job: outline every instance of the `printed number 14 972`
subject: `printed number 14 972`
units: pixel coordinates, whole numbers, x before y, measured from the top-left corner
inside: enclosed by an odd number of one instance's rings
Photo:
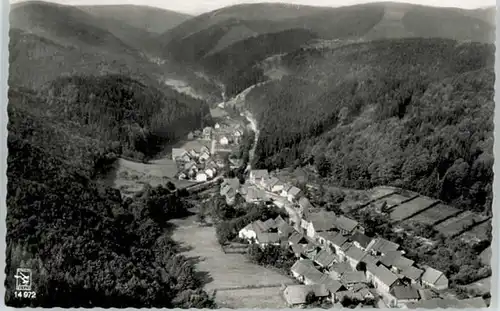
[[[34,299],[36,298],[36,292],[32,291],[15,291],[15,297],[19,298],[23,298]]]

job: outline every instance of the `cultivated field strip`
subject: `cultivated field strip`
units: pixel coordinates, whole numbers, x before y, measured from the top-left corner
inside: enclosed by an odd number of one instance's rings
[[[394,208],[390,215],[391,220],[396,222],[404,220],[420,212],[424,211],[429,208],[440,202],[438,201],[424,196],[420,196],[405,202]]]
[[[440,203],[437,204],[423,211],[412,216],[408,221],[413,221],[433,226],[447,219],[457,215],[462,212],[462,211],[451,206]]]
[[[447,236],[452,236],[450,237],[456,236],[466,231],[474,225],[479,223],[489,218],[477,215],[470,211],[466,211],[462,213],[443,222],[439,224],[435,227],[438,231]]]

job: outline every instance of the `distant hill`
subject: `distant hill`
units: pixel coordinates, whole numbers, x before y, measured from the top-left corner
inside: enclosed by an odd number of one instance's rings
[[[281,64],[290,74],[283,78],[253,89],[247,96],[247,106],[256,116],[260,129],[260,136],[256,151],[256,167],[277,168],[305,163],[315,163],[323,176],[344,187],[363,188],[385,184],[406,188],[440,199],[462,208],[486,213],[491,212],[493,143],[494,45],[488,44],[456,42],[452,40],[411,38],[386,40],[342,45],[335,48],[302,48],[281,58]]]
[[[138,29],[152,33],[159,34],[169,30],[174,27],[193,17],[187,14],[159,8],[140,5],[124,5],[103,5],[79,6],[77,7],[97,17],[104,19],[111,19],[116,20]]]
[[[140,50],[140,45],[135,47],[129,45],[114,34],[110,29],[117,29],[116,25],[108,21],[99,19],[75,7],[35,1],[20,3],[14,6],[10,13],[11,26],[9,46],[10,70],[9,84],[35,88],[62,75],[85,74],[99,75],[108,73],[129,74],[135,77],[155,79],[154,73],[159,71],[158,66],[152,64],[143,56],[144,51]],[[119,34],[130,39],[136,36],[145,37],[126,28]]]
[[[159,36],[164,55],[179,60],[185,60],[185,56],[172,51],[184,50],[200,56],[221,51],[236,42],[267,33],[295,29],[304,29],[312,32],[322,39],[362,39],[367,40],[389,38],[420,37],[435,37],[483,42],[494,42],[494,25],[485,21],[492,14],[490,9],[485,11],[429,7],[402,3],[382,2],[334,8],[270,3],[244,4],[227,7],[200,15],[188,20]],[[199,41],[202,37],[204,42],[197,46],[193,46],[193,42]]]

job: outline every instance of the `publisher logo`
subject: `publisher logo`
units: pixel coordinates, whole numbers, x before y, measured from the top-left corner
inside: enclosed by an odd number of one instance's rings
[[[23,268],[17,268],[16,275],[15,274],[16,284],[16,290],[21,291],[29,291],[31,290],[32,282],[32,273],[31,269]]]

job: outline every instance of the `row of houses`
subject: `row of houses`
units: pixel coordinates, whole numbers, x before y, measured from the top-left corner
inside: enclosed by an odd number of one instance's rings
[[[210,140],[215,139],[222,145],[226,145],[232,142],[238,144],[241,140],[242,135],[243,137],[243,130],[240,124],[232,126],[222,123],[217,123],[212,127],[204,127],[202,131],[198,130],[188,133],[187,138],[188,140],[199,139]]]

